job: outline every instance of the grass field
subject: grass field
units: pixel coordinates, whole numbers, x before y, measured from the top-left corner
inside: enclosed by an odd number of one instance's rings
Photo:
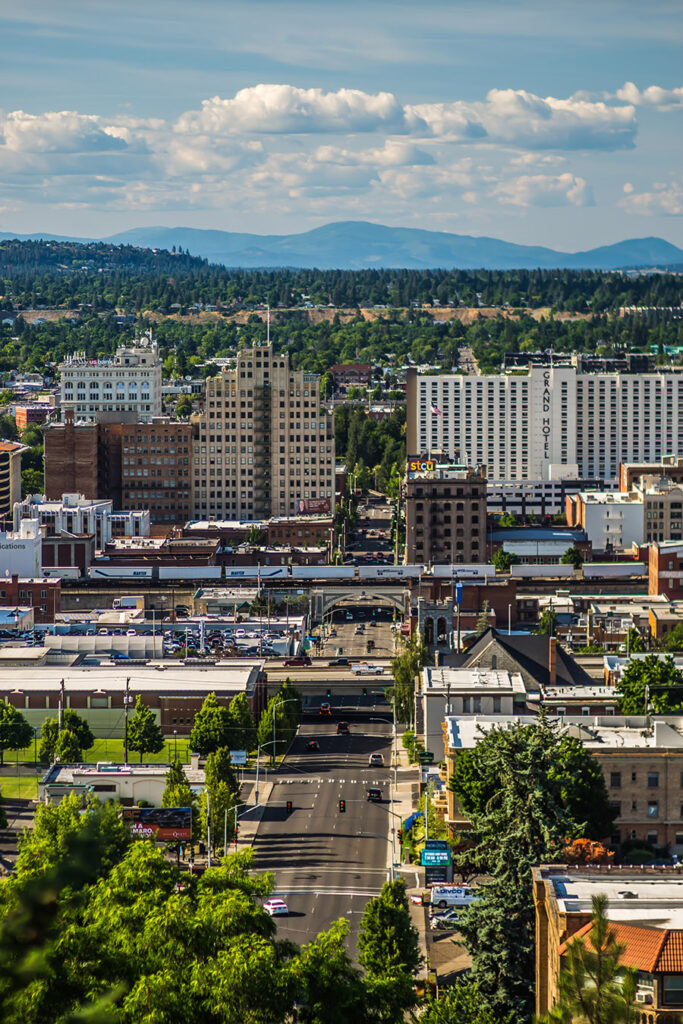
[[[0,794],[6,798],[15,798],[36,799],[38,790],[38,782],[37,777],[21,776],[0,775]]]
[[[96,739],[92,748],[84,753],[84,759],[89,762],[110,761],[122,763],[124,759],[124,739],[108,739]],[[167,737],[163,750],[157,754],[145,754],[143,763],[168,763],[177,750],[177,755],[184,763],[189,763],[189,740],[185,738],[176,740]],[[6,767],[18,762],[34,762],[34,744],[21,750],[5,750],[4,759]],[[139,755],[129,750],[129,761],[139,762]],[[38,738],[38,749],[41,742]],[[0,773],[4,769],[0,765]]]

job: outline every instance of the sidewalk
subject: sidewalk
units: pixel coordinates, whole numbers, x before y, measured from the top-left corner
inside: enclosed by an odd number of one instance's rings
[[[401,741],[400,733],[397,737],[397,750],[392,752],[391,770],[393,775],[394,759],[398,753],[397,776],[397,783],[395,795],[394,810],[401,817],[395,819],[395,828],[402,828],[403,821],[418,807],[420,771],[419,766],[410,764],[408,754]],[[418,978],[425,979],[430,971],[426,908],[410,900],[410,911],[412,923],[418,933],[420,951],[423,958],[423,966]],[[419,865],[406,863],[397,867],[398,872],[405,882],[409,898],[417,895],[421,897],[425,882],[424,868]]]
[[[248,781],[243,786],[241,792],[241,798],[247,806],[241,808],[238,812],[238,820],[239,828],[237,850],[252,846],[260,825],[266,805],[272,792],[274,781],[259,781],[259,805],[254,805],[255,785],[254,781]]]

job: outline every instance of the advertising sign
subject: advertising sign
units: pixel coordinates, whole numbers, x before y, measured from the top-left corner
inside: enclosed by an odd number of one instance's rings
[[[451,862],[450,850],[430,849],[422,849],[421,854],[421,866],[450,866]]]
[[[323,499],[298,499],[298,512],[301,514],[313,514],[328,513],[330,510],[330,501],[327,497]]]
[[[131,830],[134,838],[149,839],[162,842],[185,840],[190,840],[192,836],[191,808],[187,807],[179,808],[149,808],[129,807],[123,809],[123,819],[131,824]]]
[[[247,754],[246,750],[230,750],[231,762],[233,766],[242,766],[246,765],[247,761]]]
[[[433,472],[435,468],[435,464],[434,460],[428,459],[408,459],[408,472]]]

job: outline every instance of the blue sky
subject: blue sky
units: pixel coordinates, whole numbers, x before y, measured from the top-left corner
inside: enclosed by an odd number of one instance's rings
[[[160,224],[270,233],[302,231],[333,220],[362,219],[578,250],[628,237],[659,235],[683,247],[683,22],[680,1],[584,0],[493,0],[408,3],[403,0],[248,0],[59,0],[26,0],[0,9],[0,231],[39,231],[100,237],[134,227]]]

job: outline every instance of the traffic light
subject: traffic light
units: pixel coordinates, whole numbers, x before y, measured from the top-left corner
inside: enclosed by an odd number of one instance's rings
[[[238,827],[235,827],[233,831],[233,840],[235,845],[237,845],[238,839]]]
[[[399,844],[402,844],[403,840],[403,830],[399,828],[398,833],[398,840]]]
[[[367,687],[363,687],[362,690],[362,695],[367,697],[368,693]]]
[[[340,798],[339,803],[339,812],[341,813],[345,813],[345,800]]]
[[[286,801],[286,812],[289,816],[293,811],[293,804],[291,800]]]
[[[328,687],[326,691],[326,695],[328,698],[331,697],[331,689]]]

